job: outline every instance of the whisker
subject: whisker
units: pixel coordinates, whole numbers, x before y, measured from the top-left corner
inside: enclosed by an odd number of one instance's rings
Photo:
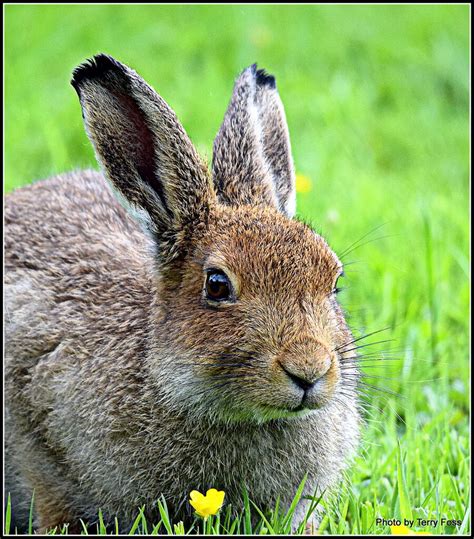
[[[376,379],[388,381],[393,381],[397,379],[380,376],[374,375],[368,375],[362,372],[361,373],[355,374],[347,373],[342,376],[343,379],[351,380],[356,379],[354,380],[361,379]],[[438,382],[443,380],[443,377],[431,379],[413,380],[404,380],[404,384],[428,383],[433,382]]]
[[[380,358],[372,357],[374,358],[369,358],[365,359],[357,360],[352,363],[354,365],[358,365],[362,366],[369,365],[383,364],[386,362],[392,362],[403,361],[403,358]],[[347,363],[347,365],[352,365],[348,363]]]
[[[375,363],[377,364],[367,365],[368,364],[361,365],[361,369],[358,371],[363,374],[366,369],[383,369],[383,371],[398,372],[400,372],[400,368],[396,365],[388,365],[381,363]],[[356,366],[351,366],[351,369],[357,366],[355,365]],[[349,368],[346,369],[349,370]],[[343,370],[345,369],[340,369]]]
[[[395,380],[395,378],[390,378],[381,376],[373,375],[368,375],[363,373],[355,374],[346,373],[343,376],[344,379],[350,380],[369,379],[380,380],[389,381],[391,382]]]
[[[358,381],[358,383],[354,384],[353,383],[352,387],[357,387],[362,393],[364,390],[368,391],[372,390],[399,398],[406,400],[406,397],[401,394],[385,388],[380,388],[376,386],[366,383],[362,381]],[[346,385],[351,385],[350,383]],[[366,393],[369,395],[371,393]]]
[[[386,225],[386,223],[382,223],[376,227],[365,234],[360,238],[351,244],[344,251],[339,254],[339,258],[341,258],[350,252],[350,249],[355,248],[356,245],[371,234],[375,233],[375,232],[381,228]]]
[[[341,259],[355,250],[363,246],[373,242],[382,240],[383,239],[396,237],[397,235],[393,234],[389,234],[387,235],[381,236],[367,240],[367,241],[354,246],[353,248],[339,256],[340,260]]]
[[[379,333],[391,329],[389,325],[387,327],[374,331],[354,339],[343,344],[333,349],[335,350],[332,351],[337,351],[342,348],[349,345]]]
[[[400,347],[392,347],[382,350],[366,351],[362,354],[357,354],[358,357],[369,357],[374,354],[382,356],[392,356],[395,354],[400,354],[413,353],[413,351],[402,346]]]
[[[393,342],[397,339],[386,339],[388,340],[377,341],[375,342],[357,346],[351,349],[345,350],[340,351],[340,353],[346,353],[364,348],[369,347],[367,346],[372,346],[389,342]]]

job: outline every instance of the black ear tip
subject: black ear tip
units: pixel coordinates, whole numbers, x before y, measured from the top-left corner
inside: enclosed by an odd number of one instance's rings
[[[74,69],[71,84],[78,92],[78,88],[82,81],[95,78],[102,75],[110,70],[117,70],[124,71],[124,66],[112,57],[108,55],[101,53],[87,60]]]
[[[274,76],[269,74],[263,69],[260,69],[256,71],[256,81],[258,86],[266,86],[272,89],[276,89],[276,81]]]

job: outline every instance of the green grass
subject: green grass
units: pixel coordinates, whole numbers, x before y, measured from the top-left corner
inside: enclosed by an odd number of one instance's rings
[[[366,395],[367,421],[360,453],[347,475],[348,483],[326,502],[320,533],[391,533],[375,519],[403,517],[461,520],[459,527],[440,523],[435,527],[415,524],[415,529],[444,534],[470,532],[469,359],[469,137],[469,6],[30,6],[9,5],[5,9],[5,150],[5,187],[7,191],[48,175],[82,167],[97,167],[83,128],[79,105],[68,79],[74,66],[98,51],[107,52],[134,67],[174,108],[201,153],[210,159],[212,142],[229,99],[234,77],[253,61],[275,74],[286,110],[297,171],[311,178],[313,191],[298,196],[298,214],[323,233],[338,254],[362,237],[359,247],[342,257],[346,264],[345,291],[340,295],[352,326],[363,333],[390,327],[372,340],[395,339],[373,347],[379,355],[367,355],[362,364],[367,377]],[[278,523],[271,521],[259,530],[281,532]],[[244,531],[245,517],[232,532]],[[385,360],[377,361],[381,351],[388,349]]]
[[[288,510],[283,512],[277,505],[271,513],[266,515],[250,500],[248,493],[244,490],[243,494],[245,507],[241,514],[234,516],[231,505],[227,505],[217,514],[204,519],[196,515],[193,523],[187,530],[181,522],[173,522],[173,518],[169,513],[165,498],[160,499],[157,503],[161,519],[156,523],[147,522],[144,512],[144,507],[138,509],[136,517],[129,531],[129,535],[160,535],[164,534],[175,535],[195,534],[218,535],[222,534],[227,535],[260,535],[291,534],[304,535],[306,528],[306,523],[320,502],[322,497],[307,497],[310,501],[305,519],[296,529],[292,529],[292,520],[297,504],[302,498],[302,492],[306,481],[306,477],[301,483]],[[81,521],[83,535],[106,535],[111,533],[111,528],[107,529],[101,510],[99,508],[96,526]],[[11,506],[10,495],[7,499],[5,525],[4,530],[6,534],[13,534],[17,532],[11,527]],[[65,525],[60,529],[56,528],[49,531],[48,535],[66,535],[69,527]],[[119,523],[116,517],[113,529],[115,535],[119,535]],[[256,514],[260,516],[260,520],[256,525],[252,525],[253,517]],[[31,536],[32,516],[30,512],[29,527]]]

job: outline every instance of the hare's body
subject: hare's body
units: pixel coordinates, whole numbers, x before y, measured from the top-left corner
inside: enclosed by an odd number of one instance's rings
[[[353,380],[337,397],[344,369],[356,375],[350,351],[352,338],[340,310],[330,294],[339,264],[327,245],[305,225],[289,220],[282,208],[290,208],[289,185],[274,192],[249,190],[265,204],[249,205],[245,199],[232,207],[232,179],[222,204],[215,200],[205,171],[181,139],[181,169],[158,162],[154,169],[178,177],[194,166],[188,180],[201,190],[198,197],[188,201],[175,198],[172,181],[157,200],[157,185],[150,180],[151,167],[140,164],[137,170],[153,189],[139,184],[129,193],[119,181],[118,164],[105,164],[115,186],[146,222],[147,234],[118,202],[102,175],[95,172],[73,173],[37,183],[8,195],[5,208],[6,272],[6,325],[7,479],[18,524],[24,526],[31,493],[35,489],[36,512],[42,527],[96,520],[99,507],[108,519],[117,516],[125,531],[142,504],[153,517],[156,500],[163,494],[175,518],[189,519],[193,513],[186,500],[191,490],[225,489],[228,501],[239,507],[243,484],[261,509],[271,509],[279,496],[287,506],[307,473],[306,494],[333,486],[358,440],[358,414]],[[203,265],[208,276],[222,267],[232,278],[233,297],[217,301],[202,297]],[[89,129],[99,155],[113,147],[114,134],[98,139],[91,123]],[[126,118],[141,129],[140,141],[148,139],[149,120],[141,125],[134,110]],[[152,155],[132,138],[130,144],[139,144],[135,153],[147,160]],[[155,199],[155,207],[145,207],[143,192]],[[326,381],[313,396],[314,378]],[[118,66],[102,60],[103,74]],[[87,121],[95,122],[94,110],[85,107]],[[271,197],[279,196],[280,208],[272,208]],[[74,82],[87,86],[82,73]],[[326,356],[333,358],[321,372]]]

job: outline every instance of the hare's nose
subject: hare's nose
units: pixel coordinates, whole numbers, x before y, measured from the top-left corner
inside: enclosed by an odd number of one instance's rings
[[[287,370],[288,369],[283,368],[283,369],[288,376],[294,383],[305,391],[307,391],[311,389],[314,385],[317,379],[311,380],[309,380],[306,378],[301,377],[301,375],[296,375]]]
[[[331,364],[329,356],[326,360],[318,362],[318,369],[295,369],[297,368],[282,365],[283,370],[294,383],[305,391],[309,391],[319,379],[323,377],[329,369]]]

